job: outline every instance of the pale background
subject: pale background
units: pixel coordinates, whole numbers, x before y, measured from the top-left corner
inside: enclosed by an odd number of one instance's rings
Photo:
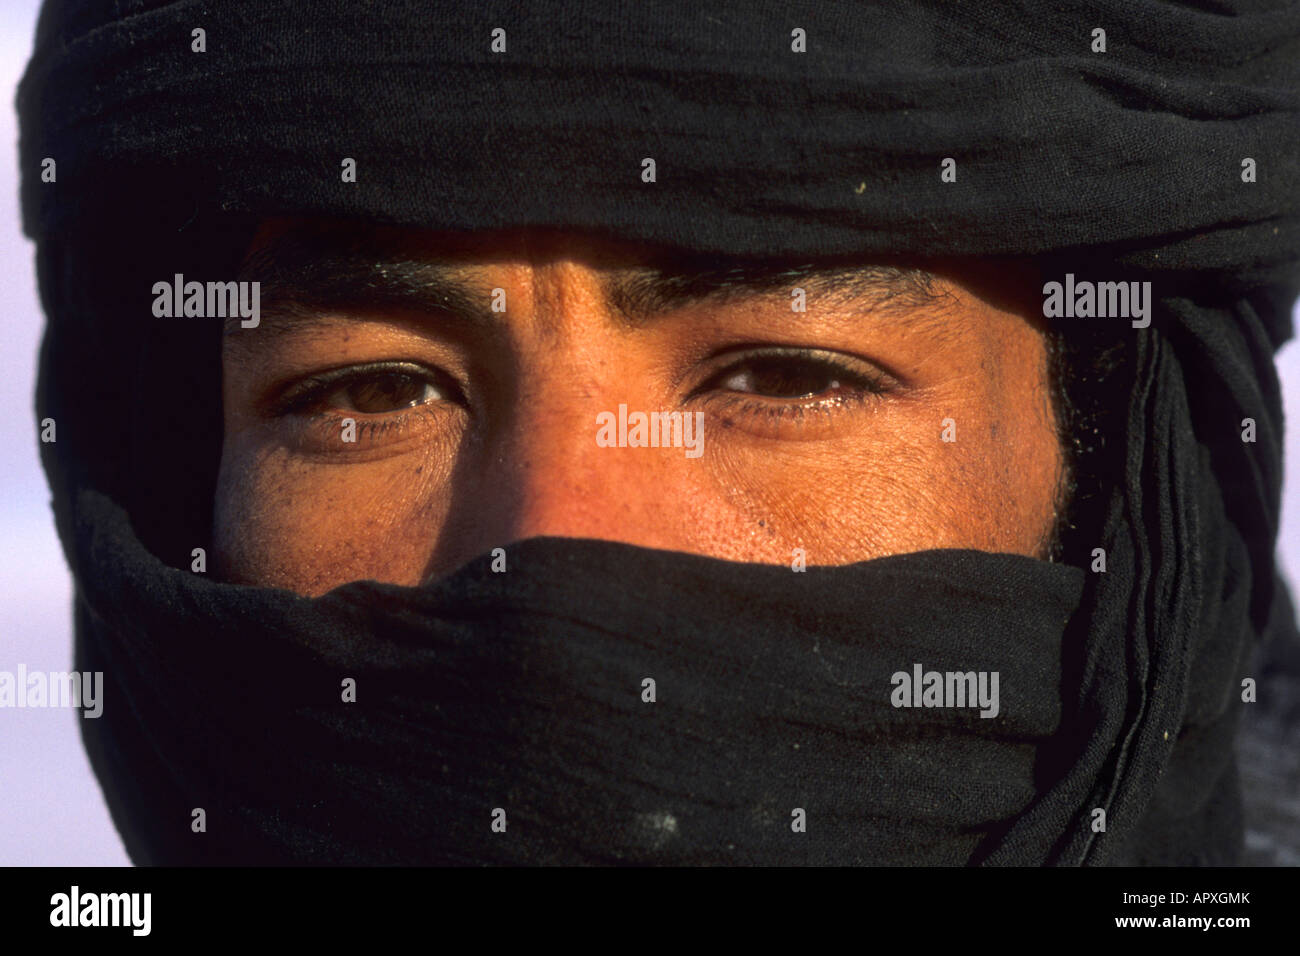
[[[0,26],[0,92],[7,98],[0,111],[0,253],[4,279],[0,291],[0,428],[0,670],[15,671],[20,661],[30,670],[63,671],[72,669],[69,577],[54,529],[47,486],[38,461],[34,395],[37,350],[43,320],[35,286],[33,248],[21,232],[18,202],[17,135],[13,96],[30,51],[39,0],[4,0],[4,19]],[[72,709],[6,709],[0,710],[0,865],[130,865],[83,751]],[[1288,419],[1298,423],[1287,438],[1287,462],[1300,462],[1300,344],[1291,343],[1279,357]],[[1300,485],[1290,473],[1284,496],[1281,549],[1283,563],[1292,581],[1300,570]]]

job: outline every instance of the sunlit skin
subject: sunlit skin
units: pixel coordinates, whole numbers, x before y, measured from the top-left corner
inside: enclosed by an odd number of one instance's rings
[[[988,302],[955,278],[937,279],[938,301],[902,309],[809,295],[806,313],[793,312],[789,290],[686,305],[634,325],[623,320],[604,291],[615,271],[637,265],[642,248],[567,233],[505,232],[459,247],[433,233],[395,233],[407,257],[454,260],[468,284],[505,290],[506,310],[470,327],[432,311],[353,306],[323,309],[320,323],[272,333],[274,303],[264,301],[261,327],[234,331],[223,339],[224,438],[213,533],[220,572],[227,580],[282,587],[311,596],[360,578],[416,586],[498,546],[537,536],[602,539],[739,561],[787,565],[802,548],[809,565],[837,565],[930,548],[969,548],[1042,557],[1054,522],[1063,458],[1053,422],[1044,338],[1031,319]],[[703,412],[702,455],[691,458],[680,448],[600,447],[596,417],[622,404],[630,410]],[[302,388],[311,376],[382,362],[390,367]],[[254,249],[287,225],[272,221],[259,232]],[[342,441],[343,418],[357,421],[355,444]],[[944,419],[952,419],[956,441],[943,442]]]

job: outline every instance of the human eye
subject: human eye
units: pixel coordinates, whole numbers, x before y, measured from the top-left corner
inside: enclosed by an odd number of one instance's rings
[[[691,395],[718,405],[718,410],[770,418],[800,418],[810,413],[830,414],[872,401],[892,391],[898,384],[888,373],[855,356],[823,349],[770,347],[747,349],[722,356],[728,364],[709,376]]]
[[[466,410],[464,392],[450,376],[426,365],[405,361],[382,361],[329,369],[298,379],[279,389],[271,403],[270,417],[297,427],[300,441],[314,450],[337,450],[368,449],[418,433],[438,417]],[[349,442],[342,439],[346,423],[353,422],[356,436]]]
[[[443,373],[410,362],[381,362],[330,370],[310,376],[294,384],[282,393],[276,404],[279,414],[347,412],[359,415],[382,415],[435,402],[464,402],[460,389]]]

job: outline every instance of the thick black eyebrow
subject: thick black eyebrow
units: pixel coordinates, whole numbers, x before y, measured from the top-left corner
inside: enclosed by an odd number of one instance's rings
[[[463,263],[405,256],[395,244],[378,242],[363,233],[343,242],[333,235],[291,231],[269,241],[246,259],[238,279],[261,282],[262,323],[258,329],[275,334],[317,323],[323,311],[365,312],[386,309],[440,313],[472,326],[495,327],[502,315],[491,311],[492,287]],[[730,302],[779,294],[789,298],[796,288],[804,290],[809,308],[859,304],[874,309],[908,309],[935,303],[941,296],[932,290],[932,275],[920,269],[891,265],[869,266],[703,256],[667,255],[643,265],[607,269],[603,283],[607,305],[629,325],[640,325],[666,313],[691,305]],[[240,334],[239,317],[226,321],[226,334]]]
[[[239,272],[239,280],[261,282],[260,297],[263,322],[256,329],[274,334],[288,332],[302,325],[318,323],[320,314],[327,311],[354,311],[358,313],[383,309],[436,311],[475,325],[491,322],[491,285],[475,278],[465,266],[413,258],[379,244],[371,245],[362,238],[339,245],[322,236],[292,231],[271,240],[246,258]],[[225,334],[239,333],[239,322],[225,322]]]
[[[809,307],[842,307],[856,304],[876,309],[909,309],[933,304],[945,297],[933,289],[933,275],[920,269],[890,265],[830,265],[826,263],[765,260],[723,260],[698,258],[673,260],[668,263],[622,270],[605,286],[609,303],[631,323],[638,323],[678,308],[696,304],[730,302],[764,296],[782,295],[789,301],[795,289],[803,289]]]

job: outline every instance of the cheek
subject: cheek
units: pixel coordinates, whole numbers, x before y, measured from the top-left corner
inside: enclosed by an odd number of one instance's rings
[[[714,488],[705,498],[718,532],[713,545],[720,555],[739,560],[790,562],[792,549],[804,548],[808,563],[840,564],[928,548],[966,548],[1037,556],[1053,525],[1055,496],[1062,458],[1046,398],[1045,383],[1030,362],[1020,381],[1003,381],[984,375],[978,388],[974,377],[905,401],[881,404],[870,423],[851,439],[792,445],[775,450],[738,444],[716,451]]]
[[[973,448],[942,442],[942,416],[920,407],[882,412],[869,430],[855,439],[765,454],[751,448],[719,455],[725,463],[719,487],[732,487],[733,494],[712,496],[712,503],[742,520],[732,535],[748,537],[748,546],[736,559],[789,562],[793,548],[803,548],[809,564],[844,564],[897,553],[937,547],[983,547],[988,539],[979,517],[986,514],[988,484],[980,472],[990,464]],[[971,416],[957,411],[956,420],[970,422]]]
[[[411,585],[419,583],[440,528],[445,524],[451,499],[447,492],[450,456],[427,451],[359,464],[324,466],[294,458],[281,448],[236,439],[225,444],[217,486],[214,535],[217,564],[223,577],[235,582],[287,588],[303,594],[318,594],[349,580],[375,579]]]
[[[987,377],[989,386],[978,402],[970,403],[954,416],[958,421],[958,441],[946,446],[943,480],[960,506],[954,517],[977,549],[1038,556],[1054,525],[1056,500],[1064,459],[1052,410],[1045,351],[1038,335],[1024,326],[1016,330],[1015,337],[984,363],[997,372]]]
[[[1055,441],[1050,420],[1031,414],[1027,402],[1014,409],[968,389],[880,407],[849,436],[825,441],[764,443],[733,435],[718,435],[698,461],[672,455],[655,468],[639,468],[618,483],[619,499],[646,502],[654,521],[613,516],[612,534],[596,536],[733,560],[788,564],[799,547],[809,564],[843,564],[891,554],[943,547],[1035,554],[1050,524]],[[229,580],[319,594],[349,580],[374,579],[413,586],[423,579],[436,553],[453,565],[486,547],[482,526],[502,502],[487,500],[503,483],[482,472],[494,465],[477,455],[458,463],[454,450],[427,448],[372,462],[326,465],[295,458],[274,443],[244,437],[225,446],[217,492],[216,553],[219,570]],[[534,531],[581,534],[585,529],[543,528]],[[944,441],[946,418],[953,419],[952,442]],[[515,537],[506,528],[493,544]],[[599,503],[604,510],[617,509],[613,500]]]

